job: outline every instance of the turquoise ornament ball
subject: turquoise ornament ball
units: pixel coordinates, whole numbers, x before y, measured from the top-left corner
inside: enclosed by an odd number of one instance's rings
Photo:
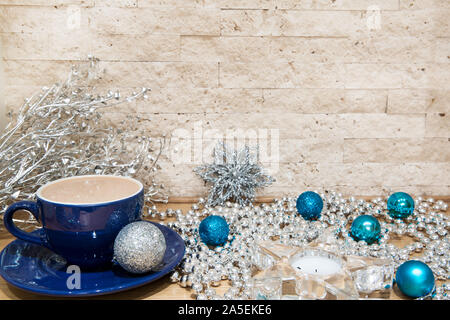
[[[297,212],[306,220],[312,220],[320,218],[323,207],[323,201],[320,195],[314,192],[310,191],[306,191],[301,194],[298,198],[296,204]]]
[[[391,217],[397,219],[402,219],[407,217],[413,213],[415,205],[414,200],[409,194],[402,192],[396,192],[389,197],[387,203],[387,208]]]
[[[402,293],[409,297],[416,298],[423,297],[429,294],[434,290],[435,286],[435,279],[432,270],[424,263],[420,261],[416,260],[411,260],[405,262],[399,266],[397,270],[395,279],[398,287]]]
[[[223,245],[227,241],[229,233],[229,228],[228,224],[224,218],[220,216],[215,215],[211,215],[201,221],[199,228],[199,232],[201,239],[205,244],[213,246]]]
[[[361,215],[354,220],[351,226],[351,236],[357,241],[363,240],[367,242],[367,244],[372,244],[380,238],[381,228],[380,224],[376,218],[372,216],[368,215]]]

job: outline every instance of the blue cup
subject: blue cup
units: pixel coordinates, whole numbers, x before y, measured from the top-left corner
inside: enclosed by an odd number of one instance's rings
[[[87,269],[106,266],[112,262],[114,241],[118,233],[125,225],[141,219],[141,211],[144,201],[144,189],[142,183],[132,178],[106,175],[77,176],[53,181],[41,187],[36,194],[37,202],[23,201],[15,203],[8,208],[4,215],[4,224],[7,230],[17,238],[26,241],[46,247],[63,257],[68,263]],[[132,193],[111,201],[80,203],[68,201],[60,202],[50,200],[42,195],[43,191],[53,184],[70,182],[74,179],[82,179],[76,183],[94,181],[95,179],[105,177],[113,184],[112,187],[120,191],[125,183],[135,183],[135,189]],[[13,214],[19,210],[25,210],[30,212],[43,225],[39,236],[21,230],[13,223]],[[71,196],[70,183],[66,192]],[[76,198],[76,191],[72,197]],[[122,194],[126,194],[125,190]]]

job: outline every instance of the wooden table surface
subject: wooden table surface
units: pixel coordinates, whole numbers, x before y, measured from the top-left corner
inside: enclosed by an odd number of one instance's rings
[[[168,274],[162,278],[154,282],[148,284],[141,287],[119,293],[87,298],[88,299],[129,299],[152,300],[169,300],[194,299],[193,291],[187,288],[183,288],[176,284],[171,283]],[[6,282],[3,278],[0,277],[0,300],[55,299],[54,297],[51,297],[30,293],[14,287]],[[158,205],[159,210],[164,210],[165,208],[180,209],[185,212],[191,208],[192,203],[177,203],[162,204]],[[0,251],[14,239],[3,227],[0,233]],[[219,287],[215,288],[217,293],[222,294],[230,287],[228,281],[224,280]],[[396,240],[392,240],[394,244],[403,246],[412,241],[406,236],[401,239]],[[395,286],[390,299],[408,299],[400,293]],[[444,200],[448,203],[449,198],[445,196]],[[450,210],[446,211],[448,215]],[[68,299],[76,299],[74,298],[65,298]]]

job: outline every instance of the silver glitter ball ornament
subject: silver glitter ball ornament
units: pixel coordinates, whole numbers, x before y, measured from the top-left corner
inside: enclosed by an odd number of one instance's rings
[[[158,227],[151,223],[144,221],[139,221],[128,224],[124,227],[117,236],[114,243],[114,258],[117,263],[128,272],[135,273],[144,273],[150,271],[161,263],[166,249],[166,242],[164,236]]]

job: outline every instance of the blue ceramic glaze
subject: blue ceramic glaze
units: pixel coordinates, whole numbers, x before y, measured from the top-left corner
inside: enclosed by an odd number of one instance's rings
[[[138,287],[156,280],[167,274],[179,264],[184,255],[185,247],[183,239],[174,231],[164,226],[154,223],[161,231],[165,238],[167,247],[162,263],[153,271],[139,275],[128,273],[117,264],[113,264],[110,269],[82,271],[80,275],[80,289],[68,289],[67,280],[73,273],[66,273],[69,265],[65,259],[46,248],[23,240],[16,240],[10,243],[0,254],[0,275],[10,284],[21,289],[35,293],[44,295],[74,297],[100,295],[118,292]],[[34,236],[42,236],[44,231],[40,229],[30,233]]]
[[[4,214],[4,223],[7,230],[17,238],[46,247],[65,258],[71,264],[77,265],[84,269],[104,266],[111,263],[113,255],[113,246],[115,238],[119,232],[125,225],[141,219],[141,211],[144,201],[144,192],[142,184],[138,181],[133,179],[141,186],[140,190],[129,197],[114,201],[95,204],[70,204],[53,202],[43,198],[38,190],[36,197],[37,202],[23,201],[11,205]],[[31,212],[42,225],[44,231],[38,235],[28,233],[21,230],[15,226],[12,219],[15,211],[23,209]]]

